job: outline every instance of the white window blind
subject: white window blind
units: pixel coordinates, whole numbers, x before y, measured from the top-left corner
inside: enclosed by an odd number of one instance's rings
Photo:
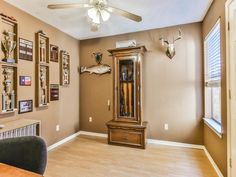
[[[213,118],[216,122],[221,123],[221,85],[220,87],[221,79],[221,39],[220,24],[220,20],[217,21],[217,22],[210,32],[206,38],[204,42],[204,46],[205,52],[204,50],[205,58],[205,117],[209,118]]]
[[[206,47],[207,53],[206,51],[207,63],[207,73],[206,80],[208,83],[209,84],[214,84],[211,82],[218,81],[221,79],[221,56],[220,43],[221,45],[220,36],[220,24],[218,21],[216,25],[214,28],[207,38],[206,41]]]

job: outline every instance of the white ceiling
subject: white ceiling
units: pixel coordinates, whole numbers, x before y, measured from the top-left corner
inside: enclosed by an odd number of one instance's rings
[[[108,21],[103,23],[97,32],[91,32],[86,9],[69,9],[51,10],[47,9],[47,4],[60,3],[87,3],[89,0],[4,0],[9,3],[53,26],[70,35],[78,39],[86,39],[113,35],[159,28],[202,21],[213,0],[109,0],[109,4],[115,7],[117,7],[136,14],[142,16],[143,21],[139,23],[132,21],[120,16],[112,15]]]

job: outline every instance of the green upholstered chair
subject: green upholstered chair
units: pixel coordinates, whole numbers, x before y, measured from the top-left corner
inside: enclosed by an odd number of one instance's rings
[[[44,172],[46,167],[47,159],[47,148],[45,143],[43,139],[39,137],[33,136],[29,136],[25,137],[22,137],[12,138],[1,140],[0,141],[0,162],[3,163],[20,168],[34,172],[42,175]]]

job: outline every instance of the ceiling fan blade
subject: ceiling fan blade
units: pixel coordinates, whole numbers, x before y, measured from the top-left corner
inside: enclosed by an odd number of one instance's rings
[[[106,8],[106,10],[112,13],[123,16],[127,18],[137,22],[141,22],[142,21],[142,17],[126,11],[121,9],[109,6],[109,7]]]
[[[88,8],[93,6],[89,4],[85,4],[75,3],[73,4],[52,4],[48,5],[48,8],[51,9],[56,9],[71,8]]]

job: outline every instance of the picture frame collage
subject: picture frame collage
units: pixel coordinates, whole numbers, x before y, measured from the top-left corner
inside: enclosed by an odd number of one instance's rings
[[[49,44],[49,59],[47,60],[46,58],[45,63],[45,64],[40,61],[40,58],[42,54],[41,47],[43,47],[39,44],[37,44],[41,41],[37,40],[39,41],[36,40],[36,59],[37,59],[36,64],[40,64],[45,65],[45,67],[49,68],[49,62],[52,62],[59,63],[60,80],[60,84],[45,84],[50,86],[47,93],[49,95],[47,102],[52,101],[58,101],[59,99],[59,86],[69,85],[68,77],[67,78],[67,82],[68,84],[65,84],[61,81],[64,80],[60,77],[63,77],[61,73],[62,73],[61,69],[63,64],[62,63],[62,59],[59,58],[65,57],[61,54],[64,53],[68,56],[68,60],[70,56],[69,53],[64,50],[60,51],[58,46],[53,44]],[[27,61],[33,61],[33,51],[34,45],[33,47],[33,42],[29,40],[21,38],[19,38],[19,59]],[[19,114],[31,112],[33,111],[33,101],[32,99],[30,100],[20,100],[19,103]],[[27,75],[22,75],[20,76],[19,77],[19,85],[27,87],[32,86],[32,77]],[[46,37],[46,35],[43,31],[39,31],[38,34],[39,34]],[[39,103],[35,103],[37,108],[38,107],[44,106]],[[40,72],[40,68],[36,71],[36,72]],[[42,83],[38,83],[38,85],[42,85]],[[47,38],[49,42],[49,38],[47,37]],[[38,81],[36,80],[36,82],[40,82]],[[35,74],[38,76],[40,75]],[[36,101],[37,102],[37,98]]]
[[[16,19],[1,13],[0,15],[1,23],[5,24],[4,28],[0,34],[2,47],[0,50],[0,54],[1,58],[0,67],[3,79],[3,84],[0,84],[0,90],[2,94],[0,98],[0,115],[11,113],[13,113],[18,110],[19,114],[31,112],[33,111],[34,103],[37,108],[48,106],[50,101],[59,101],[59,86],[70,86],[70,54],[64,50],[60,50],[57,45],[50,43],[49,38],[42,30],[36,31],[34,40],[28,39],[24,36],[19,36],[18,23]],[[22,74],[18,75],[18,65],[19,61],[25,65],[25,62],[32,62],[35,60],[36,65],[35,74],[35,80],[28,74]],[[23,87],[28,87],[35,86],[36,88],[35,99],[26,99],[18,100],[18,86]],[[49,74],[50,66],[50,62],[58,63],[58,69],[59,83],[55,83],[51,84]],[[35,81],[35,83],[31,82]]]

